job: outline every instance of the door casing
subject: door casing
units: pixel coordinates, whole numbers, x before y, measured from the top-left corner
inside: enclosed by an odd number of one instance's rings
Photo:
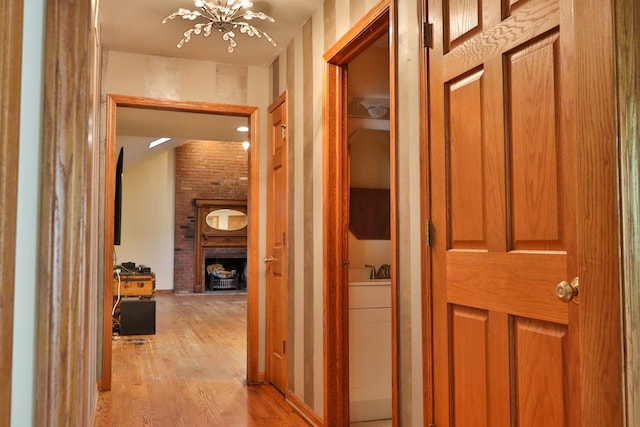
[[[251,153],[259,153],[259,139],[258,128],[259,112],[256,107],[227,105],[198,102],[175,101],[122,95],[107,95],[107,103],[105,161],[104,232],[103,320],[102,349],[102,374],[99,380],[99,390],[110,390],[112,362],[111,351],[111,325],[112,280],[113,240],[113,225],[114,213],[116,125],[117,117],[116,113],[117,107],[124,107],[238,116],[247,117],[250,125],[250,142],[251,150],[248,155],[249,161],[249,177],[247,206],[248,210],[248,283],[258,284],[258,245],[251,242],[258,242],[259,234],[258,223],[259,219],[258,198],[258,156]],[[247,286],[247,383],[258,383],[258,286]]]
[[[18,168],[20,100],[21,64],[23,1],[1,0],[0,6],[6,27],[0,35],[0,42],[3,48],[0,58],[0,99],[4,100],[0,104],[0,140],[3,144],[0,148],[0,186],[0,204],[4,207],[0,221],[0,241],[3,248],[14,248],[16,243],[17,185]],[[5,250],[0,258],[0,349],[12,349],[13,337],[15,258],[15,250]],[[0,403],[0,425],[8,425],[10,421],[12,352],[7,350],[0,352],[0,395],[5,396]]]
[[[392,403],[393,425],[398,426],[397,323],[396,244],[397,240],[396,221],[396,179],[395,82],[396,77],[394,27],[394,7],[390,0],[383,0],[375,6],[323,55],[327,65],[323,99],[324,121],[323,163],[324,207],[324,322],[325,326],[324,339],[324,394],[325,398],[324,423],[329,426],[349,424],[349,397],[348,274],[348,205],[349,189],[347,136],[347,64],[355,57],[385,33],[389,32],[390,80],[390,178],[391,221],[392,367]]]

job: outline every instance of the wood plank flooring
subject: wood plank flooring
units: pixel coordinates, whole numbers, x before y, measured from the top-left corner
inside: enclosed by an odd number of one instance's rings
[[[262,426],[309,426],[307,422],[293,410],[276,389],[269,385],[246,386],[245,381],[246,373],[246,293],[221,293],[217,294],[156,295],[156,335],[124,336],[113,342],[113,368],[112,391],[100,393],[94,427],[127,427],[131,426],[186,427],[211,426],[237,427]]]

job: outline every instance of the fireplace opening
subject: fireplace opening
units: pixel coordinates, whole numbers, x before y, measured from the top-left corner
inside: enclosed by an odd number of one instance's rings
[[[207,291],[212,291],[228,289],[246,289],[247,267],[247,258],[214,257],[205,257],[204,283]]]

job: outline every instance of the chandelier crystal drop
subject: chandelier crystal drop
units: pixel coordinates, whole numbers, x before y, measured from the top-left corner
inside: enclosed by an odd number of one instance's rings
[[[245,0],[214,0],[210,1],[194,0],[195,6],[201,10],[192,10],[181,8],[164,19],[163,24],[177,17],[191,21],[204,20],[193,25],[193,27],[184,32],[183,37],[177,45],[178,49],[189,42],[193,35],[202,35],[207,38],[214,30],[222,34],[222,39],[227,42],[227,51],[232,54],[237,44],[235,40],[236,30],[251,37],[264,38],[274,46],[277,46],[276,42],[264,31],[247,22],[253,19],[258,19],[272,22],[276,22],[273,18],[261,12],[255,12],[251,9],[253,5],[251,1]]]

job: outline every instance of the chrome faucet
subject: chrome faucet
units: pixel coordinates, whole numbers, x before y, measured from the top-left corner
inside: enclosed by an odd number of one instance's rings
[[[375,278],[380,279],[389,279],[390,277],[390,265],[388,264],[382,264],[375,275]]]
[[[376,270],[375,266],[366,264],[364,267],[370,269],[370,274],[369,278],[370,280],[377,279],[390,279],[390,266],[389,264],[385,264],[381,265],[377,271]]]
[[[369,279],[375,279],[376,277],[376,270],[375,266],[366,264],[363,266],[370,269],[370,274]]]

